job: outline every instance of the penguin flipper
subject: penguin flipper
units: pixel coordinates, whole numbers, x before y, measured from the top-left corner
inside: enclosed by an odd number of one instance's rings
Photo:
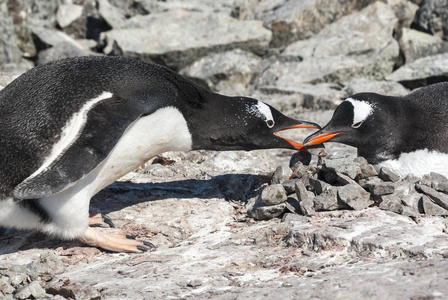
[[[136,103],[132,101],[127,101],[116,96],[112,95],[111,97],[99,102],[88,111],[85,116],[84,125],[71,144],[63,150],[60,155],[44,168],[40,168],[30,176],[16,186],[13,192],[15,198],[19,200],[30,199],[37,199],[51,196],[65,190],[74,185],[105,159],[116,144],[124,132],[142,113],[141,107]]]

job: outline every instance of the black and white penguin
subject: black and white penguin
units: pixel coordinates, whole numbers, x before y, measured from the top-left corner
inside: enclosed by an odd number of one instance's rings
[[[305,151],[303,145],[276,135],[279,131],[294,128],[320,128],[316,124],[294,120],[285,116],[274,108],[255,99],[240,97],[229,97],[210,92],[191,81],[164,67],[135,60],[116,57],[79,57],[58,61],[37,67],[27,72],[0,91],[0,226],[13,227],[21,229],[34,229],[66,239],[78,239],[87,244],[114,251],[142,252],[151,249],[151,244],[116,235],[106,234],[89,226],[89,205],[91,197],[103,188],[158,154],[167,151],[186,151],[198,149],[215,150],[246,150],[276,148],[300,149]]]
[[[343,143],[357,148],[359,156],[363,156],[378,169],[385,167],[392,169],[400,175],[413,174],[419,176],[435,171],[448,177],[448,82],[443,82],[418,89],[404,97],[393,97],[370,93],[355,94],[341,103],[336,109],[329,123],[320,130],[306,138],[304,142],[305,146],[316,145],[327,141]]]

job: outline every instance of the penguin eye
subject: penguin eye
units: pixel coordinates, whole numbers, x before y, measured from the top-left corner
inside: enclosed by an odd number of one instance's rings
[[[354,124],[350,127],[355,128],[359,128],[362,124],[362,122],[358,122]]]
[[[267,120],[266,123],[269,128],[272,128],[275,124],[276,123],[272,120]]]

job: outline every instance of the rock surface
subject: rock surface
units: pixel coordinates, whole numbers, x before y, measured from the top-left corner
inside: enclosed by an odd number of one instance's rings
[[[168,153],[156,158],[102,191],[92,201],[91,211],[108,213],[118,227],[101,230],[130,234],[156,243],[158,251],[141,254],[118,254],[87,247],[75,241],[62,241],[34,232],[0,228],[0,298],[11,299],[313,299],[444,299],[448,297],[447,270],[448,246],[447,242],[448,180],[433,172],[420,178],[410,175],[400,179],[386,170],[378,172],[362,158],[356,158],[355,148],[329,142],[325,149],[313,149],[313,155],[284,150],[244,152],[212,152]],[[446,55],[446,0],[415,1],[293,0],[177,0],[155,1],[88,0],[80,1],[0,0],[0,90],[15,77],[35,65],[63,57],[78,55],[123,55],[164,64],[215,91],[230,95],[246,95],[269,103],[291,117],[326,124],[342,99],[361,91],[400,96],[427,84],[447,80]],[[300,142],[313,130],[282,132],[284,136]],[[281,192],[262,195],[263,191],[273,190],[275,183]]]

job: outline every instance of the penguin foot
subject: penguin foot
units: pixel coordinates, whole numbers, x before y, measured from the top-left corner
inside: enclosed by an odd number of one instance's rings
[[[101,248],[107,250],[117,252],[131,252],[138,253],[150,251],[155,251],[156,247],[152,243],[138,240],[131,236],[124,236],[120,234],[112,234],[104,233],[94,228],[89,227],[84,232],[82,236],[78,237],[78,240],[88,245]]]
[[[99,213],[91,213],[89,216],[89,226],[94,227],[108,227],[115,228],[115,226],[112,220],[108,215]]]

